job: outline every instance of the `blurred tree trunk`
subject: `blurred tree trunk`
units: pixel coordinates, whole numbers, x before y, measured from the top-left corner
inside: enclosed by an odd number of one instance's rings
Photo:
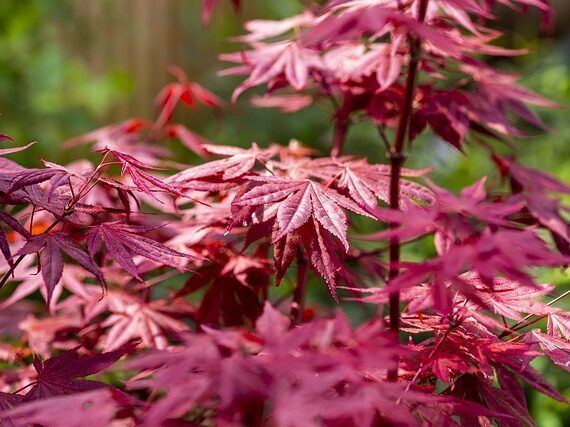
[[[556,18],[557,26],[557,30],[561,34],[566,34],[567,37],[570,33],[570,0],[551,0],[552,5],[556,11],[557,16]]]
[[[131,96],[123,101],[111,114],[113,120],[133,116],[151,117],[152,111],[152,100],[168,80],[168,68],[175,56],[178,20],[176,15],[180,0],[68,0],[70,4],[73,19],[65,30],[65,39],[75,55],[82,59],[93,71],[100,73],[115,71],[126,73],[132,80],[133,90]]]
[[[175,64],[188,71],[190,78],[207,84],[215,79],[215,68],[222,68],[216,62],[217,54],[226,49],[235,50],[236,44],[228,48],[227,36],[239,33],[242,19],[252,19],[261,15],[269,19],[279,3],[268,3],[264,0],[248,0],[244,2],[244,13],[239,17],[234,14],[229,6],[217,12],[215,18],[208,28],[202,27],[200,21],[200,0],[64,0],[71,10],[71,21],[61,31],[66,44],[76,56],[82,60],[95,72],[105,73],[116,70],[127,74],[132,80],[132,96],[125,98],[109,115],[109,120],[118,120],[133,116],[152,117],[153,109],[152,99],[169,80],[168,66]],[[513,21],[514,13],[503,7],[499,12],[500,26],[515,30],[530,38],[539,36],[538,13],[534,9]],[[570,0],[550,0],[557,10],[557,36],[565,37],[570,27]],[[282,0],[279,6],[297,4],[297,0]]]

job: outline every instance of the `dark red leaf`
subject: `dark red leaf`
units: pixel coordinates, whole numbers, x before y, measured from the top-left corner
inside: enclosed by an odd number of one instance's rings
[[[80,378],[98,373],[108,368],[124,355],[133,351],[138,343],[129,343],[114,351],[110,352],[85,356],[79,356],[78,347],[41,362],[38,358],[34,359],[34,366],[37,372],[37,379],[34,385],[25,396],[25,401],[32,401],[62,395],[93,390],[103,388],[112,387],[104,383],[96,381],[81,380]]]
[[[126,271],[138,280],[142,280],[133,259],[134,254],[144,257],[159,264],[181,269],[185,269],[179,258],[199,259],[194,256],[171,249],[156,241],[139,235],[148,229],[117,223],[105,223],[94,227],[88,232],[89,238],[88,243],[89,251],[92,256],[98,251],[102,242],[104,242],[109,255],[117,263]]]

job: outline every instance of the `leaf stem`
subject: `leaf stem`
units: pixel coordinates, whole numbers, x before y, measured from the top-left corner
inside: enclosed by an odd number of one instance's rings
[[[503,338],[511,335],[515,332],[530,326],[543,319],[549,316],[546,314],[540,315],[535,318],[529,321],[527,321],[536,315],[529,314],[521,320],[509,328],[504,330],[499,336],[499,338]],[[570,295],[570,290],[568,290],[562,294],[546,304],[546,305],[550,306],[565,298]]]
[[[75,206],[93,187],[88,188],[90,182],[96,177],[103,165],[108,153],[105,154],[99,164],[93,172],[89,179],[87,179],[84,185],[83,185],[78,193],[73,195],[63,213],[60,217],[55,219],[50,226],[41,233],[42,235],[50,232],[66,217],[72,214]],[[3,276],[0,280],[0,289],[5,285],[9,278],[15,271],[19,264],[23,261],[27,254],[21,254],[16,260],[7,272]],[[30,235],[31,233],[33,218],[33,214],[36,210],[34,205],[30,226]]]
[[[341,155],[343,149],[347,134],[349,126],[349,119],[337,119],[335,126],[333,138],[333,143],[331,151],[331,157],[335,158]]]
[[[301,321],[303,310],[307,279],[308,267],[307,261],[301,252],[298,253],[297,264],[298,268],[297,273],[297,280],[290,311],[291,328],[292,328]]]
[[[415,95],[421,45],[421,39],[410,35],[410,59],[406,81],[405,96],[394,142],[389,154],[391,168],[390,179],[390,209],[400,210],[400,190],[401,172],[405,159],[404,146],[408,136],[411,117],[413,109],[413,102]],[[390,330],[399,340],[400,328],[400,291],[391,291],[389,295],[389,324]],[[399,276],[400,248],[400,243],[397,238],[391,238],[389,248],[389,283]],[[429,0],[420,0],[418,22],[423,23],[426,15]],[[398,362],[395,367],[388,372],[388,381],[396,381],[398,376]],[[397,224],[391,222],[390,229],[397,228]]]

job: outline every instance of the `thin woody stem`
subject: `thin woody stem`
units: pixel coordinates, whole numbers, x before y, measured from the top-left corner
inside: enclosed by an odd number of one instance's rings
[[[307,262],[303,254],[299,252],[297,260],[297,264],[298,268],[297,273],[297,280],[291,305],[290,315],[291,327],[293,327],[300,322],[303,312],[307,278],[308,268]]]
[[[416,37],[410,36],[410,59],[406,81],[405,97],[394,143],[389,154],[391,168],[390,179],[390,209],[400,210],[400,190],[401,172],[405,159],[404,146],[408,136],[411,117],[413,110],[413,102],[415,95],[421,45],[421,41]],[[391,332],[399,339],[400,329],[400,291],[391,291],[389,295],[389,324]],[[391,238],[389,248],[390,263],[389,268],[389,283],[399,276],[400,250],[400,243],[397,238]],[[418,22],[423,23],[426,15],[429,0],[420,0]],[[398,379],[398,363],[396,366],[388,372],[388,378],[391,382]],[[390,223],[390,229],[396,228],[398,224]]]
[[[521,320],[509,328],[504,330],[499,336],[499,338],[503,338],[511,335],[515,332],[519,330],[523,329],[532,325],[548,316],[548,314],[544,314],[536,317],[537,318],[527,321],[535,315],[529,314]],[[570,295],[570,289],[551,301],[546,304],[550,306],[565,298]]]
[[[343,149],[347,134],[349,126],[349,120],[345,119],[338,119],[336,122],[333,137],[333,143],[331,151],[331,157],[335,158],[341,155]]]
[[[100,170],[103,166],[108,154],[106,152],[99,164],[77,194],[72,196],[65,210],[61,216],[53,221],[51,225],[40,234],[46,234],[53,230],[65,217],[71,215],[73,212],[74,207],[79,201],[83,197],[93,188],[93,186],[89,187],[89,183],[100,173]],[[0,280],[0,289],[5,285],[9,278],[15,271],[19,264],[23,261],[27,254],[21,254],[16,260]],[[31,230],[33,220],[33,215],[30,225]]]

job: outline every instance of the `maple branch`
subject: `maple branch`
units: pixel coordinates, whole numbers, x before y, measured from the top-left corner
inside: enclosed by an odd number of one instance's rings
[[[350,123],[348,119],[339,119],[336,121],[333,138],[333,143],[331,151],[331,157],[335,158],[336,157],[340,156],[346,139],[347,133],[349,127],[349,123]]]
[[[299,252],[297,260],[298,271],[297,272],[297,280],[290,312],[291,328],[298,324],[301,319],[303,310],[306,287],[308,268],[307,262],[304,256]]]
[[[66,217],[72,214],[75,206],[93,187],[90,188],[86,191],[90,182],[92,181],[99,172],[107,156],[106,152],[102,159],[89,178],[81,188],[79,192],[70,199],[67,206],[61,216],[53,221],[51,225],[46,228],[41,234],[42,235],[48,234],[51,231]],[[15,271],[19,264],[23,261],[27,254],[21,254],[10,267],[10,269],[5,273],[0,281],[0,289],[5,285],[9,278]],[[33,222],[33,217],[35,210],[35,206],[33,207],[30,225],[30,235],[31,233]]]
[[[39,381],[33,381],[28,384],[24,386],[13,392],[13,394],[17,394],[28,388],[29,388],[37,384],[38,384]]]
[[[378,129],[378,133],[383,143],[386,150],[386,153],[389,154],[391,150],[391,145],[386,135],[385,128],[381,126],[378,126],[377,131]]]
[[[413,102],[415,95],[421,45],[420,38],[410,36],[410,59],[406,81],[406,88],[404,101],[394,143],[389,154],[391,168],[390,177],[390,208],[396,210],[400,209],[400,190],[401,172],[405,159],[404,146],[408,135],[413,106]],[[400,326],[400,291],[391,291],[389,295],[389,326],[392,333],[399,338]],[[390,241],[389,250],[389,283],[399,275],[400,249],[400,243],[398,239],[393,237]],[[418,22],[423,23],[426,15],[429,0],[420,0]],[[398,362],[395,367],[388,372],[388,381],[397,381],[398,373]],[[391,230],[397,228],[398,224],[390,223]]]
[[[25,257],[25,255],[20,255],[16,260],[10,267],[10,268],[4,275],[0,281],[0,289],[3,287],[18,266],[23,260]]]

